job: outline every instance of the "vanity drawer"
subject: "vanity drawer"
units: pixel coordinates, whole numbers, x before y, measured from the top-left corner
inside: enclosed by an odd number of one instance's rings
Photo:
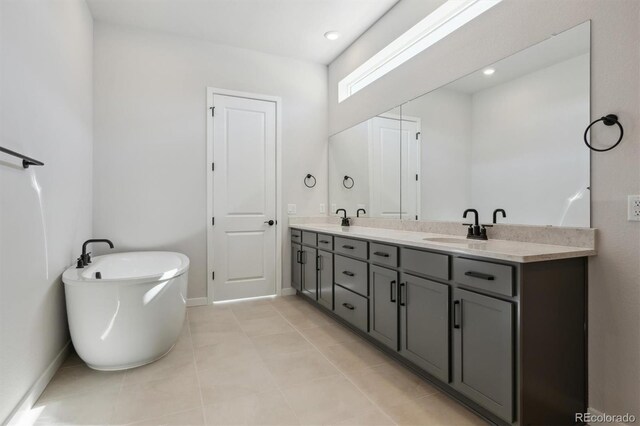
[[[334,275],[335,283],[340,285],[364,296],[368,296],[368,265],[366,262],[353,259],[338,255],[335,255],[334,262]]]
[[[339,286],[334,286],[335,313],[353,325],[365,332],[368,332],[368,299],[367,299]]]
[[[418,250],[403,248],[401,251],[401,265],[405,272],[412,272],[445,280],[449,280],[450,276],[449,271],[449,255]]]
[[[463,258],[454,258],[453,265],[453,272],[454,280],[459,283],[467,286],[507,296],[514,296],[514,267],[510,265],[506,265],[483,261]]]
[[[317,242],[318,247],[327,250],[333,250],[333,236],[325,234],[318,234],[318,244]]]
[[[299,230],[295,229],[291,229],[291,239],[293,242],[297,242],[300,243],[302,239],[302,232]]]
[[[317,234],[313,232],[306,231],[302,231],[302,243],[304,244],[316,246],[317,242]]]
[[[398,248],[394,246],[387,245],[376,243],[371,242],[369,246],[369,259],[373,262],[384,265],[394,267],[398,267]]]
[[[339,253],[343,253],[352,256],[364,259],[367,259],[367,241],[362,241],[339,237],[335,237],[335,251]]]

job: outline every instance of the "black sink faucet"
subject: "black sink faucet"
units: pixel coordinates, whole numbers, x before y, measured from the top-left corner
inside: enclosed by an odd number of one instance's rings
[[[493,213],[493,224],[497,224],[497,214],[500,213],[501,213],[503,218],[506,218],[506,213],[504,209],[498,208],[500,209],[495,209]]]
[[[363,212],[363,214],[366,214],[366,210],[363,208],[359,208],[357,211],[357,216],[359,219],[360,215],[359,217],[360,212]]]
[[[88,254],[86,250],[88,244],[92,243],[101,242],[108,244],[113,250],[114,244],[110,240],[106,239],[89,239],[83,243],[81,256],[78,259],[77,268],[82,268],[88,265],[91,261],[90,252]]]
[[[345,209],[341,208],[336,210],[336,214],[337,214],[341,211],[343,212],[343,216],[341,222],[341,226],[350,226],[350,220],[347,216],[347,213]]]
[[[463,218],[467,218],[468,213],[472,213],[475,215],[474,219],[474,223],[466,223],[462,225],[468,226],[467,239],[474,239],[487,240],[486,227],[489,227],[493,225],[484,225],[480,226],[479,221],[479,215],[477,209],[466,209],[463,214]]]

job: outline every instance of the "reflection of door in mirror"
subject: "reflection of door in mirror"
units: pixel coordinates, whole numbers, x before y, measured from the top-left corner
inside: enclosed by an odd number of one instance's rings
[[[418,215],[419,201],[418,184],[415,177],[419,175],[419,119],[408,119],[400,120],[399,116],[386,114],[372,118],[369,122],[369,162],[371,166],[369,170],[370,192],[370,216],[374,217],[415,219]],[[402,188],[399,195],[398,188]]]

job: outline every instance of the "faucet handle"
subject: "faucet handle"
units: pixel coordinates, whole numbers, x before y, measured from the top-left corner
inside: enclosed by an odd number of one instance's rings
[[[76,269],[79,269],[84,268],[84,263],[82,257],[78,257],[77,260],[77,265]]]
[[[465,223],[461,224],[464,226],[468,226],[470,227],[474,225],[473,223]]]

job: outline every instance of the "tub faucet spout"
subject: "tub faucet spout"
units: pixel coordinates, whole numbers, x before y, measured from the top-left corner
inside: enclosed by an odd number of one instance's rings
[[[86,250],[88,244],[92,243],[101,242],[108,244],[112,250],[114,248],[114,244],[110,240],[106,239],[89,239],[83,243],[82,249],[82,253],[78,263],[78,269],[80,266],[80,262],[82,262],[83,267],[88,265],[91,261],[90,252],[88,254]]]

